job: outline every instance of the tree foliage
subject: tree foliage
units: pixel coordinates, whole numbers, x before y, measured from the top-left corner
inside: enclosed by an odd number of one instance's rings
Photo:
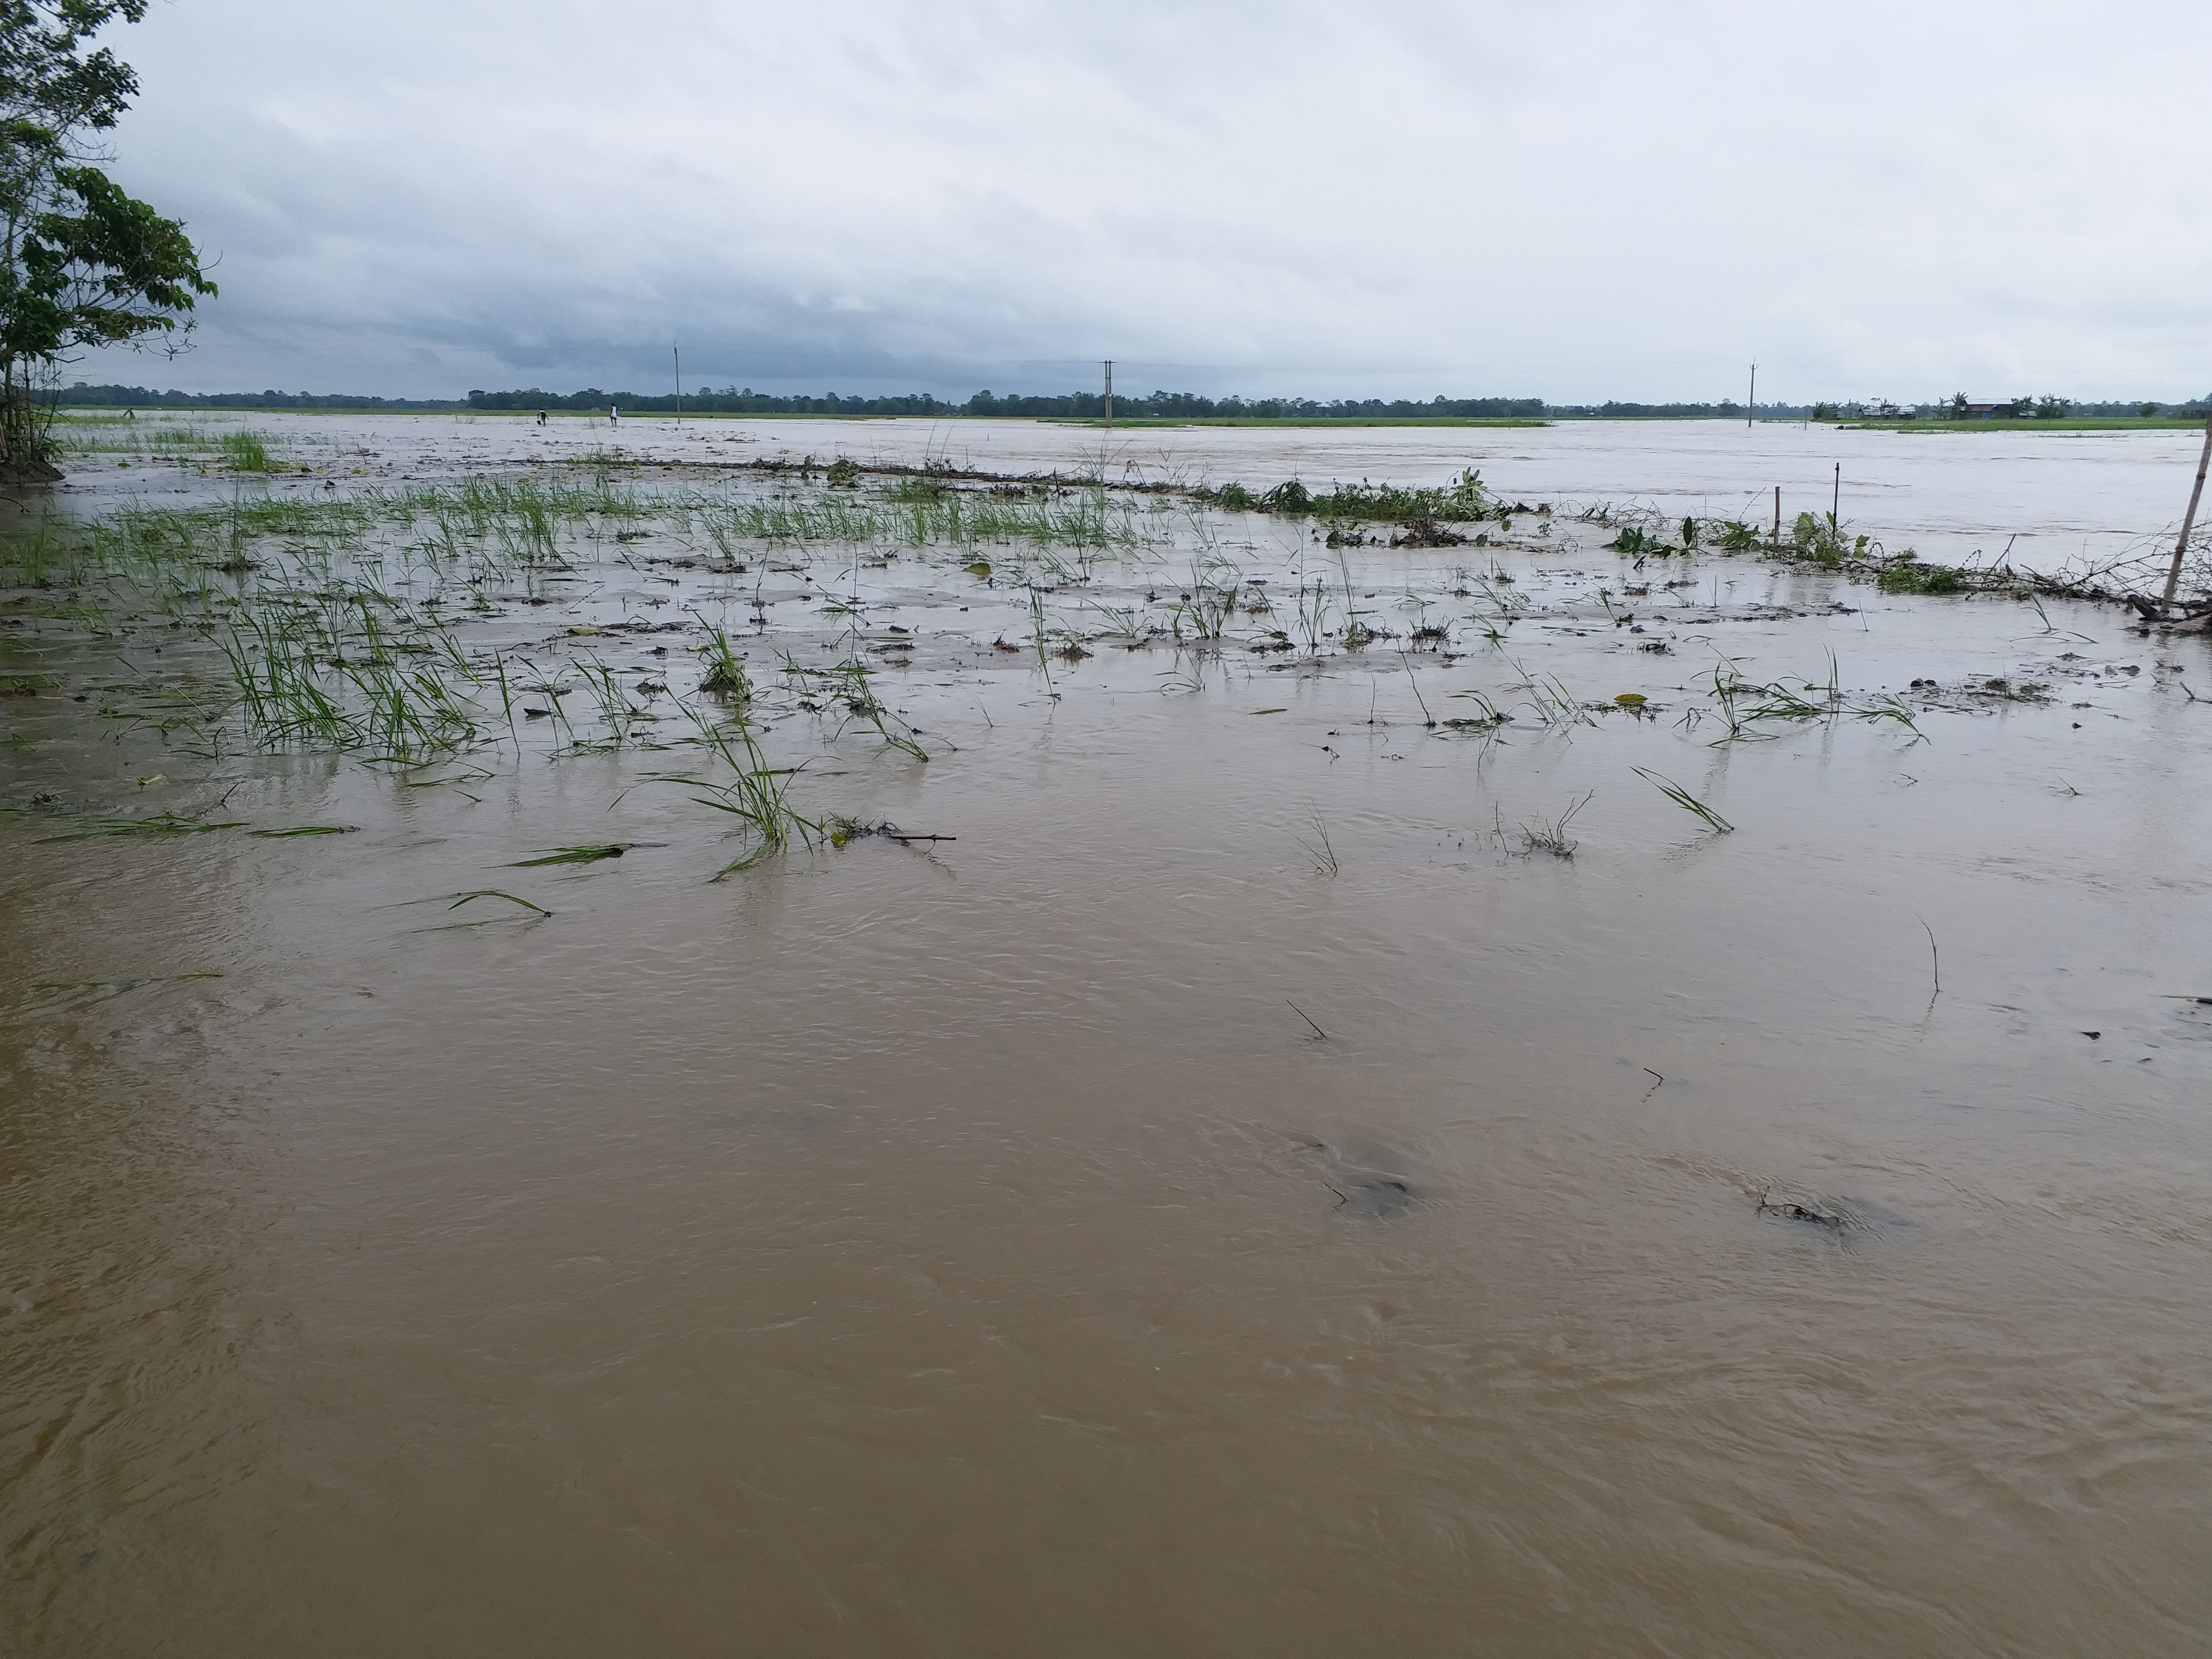
[[[90,38],[112,21],[137,21],[148,0],[0,0],[0,474],[10,478],[52,477],[46,414],[36,394],[72,350],[172,335],[198,298],[216,293],[182,225],[127,195],[99,169],[98,136],[113,126],[138,87],[133,72],[106,47],[91,47]]]
[[[135,22],[143,16],[149,0],[0,0],[0,121],[30,123],[65,143],[112,127],[138,88],[134,73],[106,48],[83,50],[90,37],[115,19]]]

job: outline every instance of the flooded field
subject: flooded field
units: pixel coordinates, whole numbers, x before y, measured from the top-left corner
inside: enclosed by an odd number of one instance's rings
[[[1878,574],[1881,551],[2055,571],[2142,556],[2186,492],[2191,434],[1978,438],[1678,427],[1142,433],[967,425],[207,419],[87,425],[70,484],[14,523],[0,567],[0,1648],[38,1655],[1474,1653],[2197,1655],[2212,1629],[2212,653],[2203,634],[2140,632],[2119,607]],[[1795,538],[1840,458],[1841,526]],[[1295,477],[1326,510],[1244,503]]]

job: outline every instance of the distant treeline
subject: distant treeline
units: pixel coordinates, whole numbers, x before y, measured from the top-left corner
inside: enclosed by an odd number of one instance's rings
[[[1432,418],[1745,418],[1746,407],[1726,399],[1712,403],[1608,401],[1601,404],[1552,404],[1535,398],[1399,399],[1213,398],[1188,392],[1156,392],[1133,396],[1115,395],[1116,420],[1396,420]],[[995,394],[986,389],[959,403],[922,392],[888,396],[781,396],[738,388],[700,387],[680,399],[684,410],[704,414],[1103,418],[1103,393],[1089,392],[1053,395]],[[1971,404],[1962,394],[1906,407],[1929,419],[2203,415],[2205,404],[2173,404],[2143,401],[2086,403],[2052,398],[2009,399],[1995,404]],[[642,413],[674,413],[679,400],[672,394],[646,396],[590,388],[570,395],[538,390],[470,392],[469,407],[501,410],[621,409]],[[1894,419],[1905,413],[1889,402],[1835,402],[1801,404],[1774,402],[1756,405],[1757,418],[1773,420]]]
[[[1400,399],[1214,398],[1188,392],[1156,392],[1113,399],[1116,420],[1342,420],[1604,418],[1744,419],[1746,407],[1724,399],[1716,403],[1608,401],[1601,404],[1551,404],[1534,398]],[[675,413],[678,398],[589,388],[575,392],[471,391],[465,401],[278,392],[204,394],[79,382],[57,395],[62,406],[256,410],[595,410],[614,407],[636,413]],[[995,394],[985,389],[958,403],[926,392],[876,397],[776,395],[746,389],[701,387],[680,398],[684,411],[703,414],[874,416],[1103,418],[1104,396],[1095,392],[1048,395]],[[1792,420],[1978,419],[2204,416],[2212,397],[2183,404],[2142,401],[2080,402],[2045,396],[1975,404],[1959,394],[1902,407],[1883,401],[1758,404],[1757,418]]]
[[[1058,395],[1000,395],[985,389],[958,403],[922,392],[878,397],[780,396],[734,387],[701,387],[681,398],[686,411],[720,414],[1102,418],[1105,411],[1103,392],[1073,392]],[[1540,398],[1485,398],[1416,400],[1345,400],[1211,398],[1191,393],[1159,391],[1133,396],[1115,393],[1113,410],[1117,419],[1167,419],[1231,418],[1291,419],[1445,417],[1541,417],[1546,409]],[[570,395],[542,391],[470,392],[469,406],[487,410],[581,410],[618,406],[627,411],[673,412],[678,401],[673,394],[650,396],[590,388]]]
[[[466,409],[469,405],[459,400],[400,399],[349,394],[320,394],[274,391],[214,394],[195,394],[117,385],[95,386],[80,382],[59,392],[57,402],[66,407],[304,410],[312,409],[424,410]]]

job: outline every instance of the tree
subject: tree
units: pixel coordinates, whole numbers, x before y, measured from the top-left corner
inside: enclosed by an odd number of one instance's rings
[[[183,226],[128,196],[93,164],[106,159],[95,137],[112,128],[138,88],[133,72],[105,47],[88,49],[89,38],[112,20],[138,21],[149,0],[0,0],[0,482],[43,481],[60,476],[51,464],[50,410],[38,397],[74,349],[173,335],[198,298],[216,293]]]

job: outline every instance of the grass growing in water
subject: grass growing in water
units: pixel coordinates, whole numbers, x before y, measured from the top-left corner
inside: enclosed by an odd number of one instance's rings
[[[1309,817],[1313,834],[1310,841],[1303,836],[1295,838],[1318,874],[1332,878],[1339,874],[1340,867],[1339,858],[1334,849],[1325,822],[1316,807],[1309,806]]]
[[[1708,805],[1698,799],[1678,784],[1648,769],[1638,766],[1632,769],[1675,804],[1699,818],[1717,833],[1732,833],[1735,827]]]
[[[264,473],[272,471],[272,462],[263,434],[251,432],[226,433],[221,440],[222,450],[228,463],[234,471]]]
[[[763,752],[751,723],[741,715],[723,724],[712,721],[696,710],[688,709],[706,746],[736,774],[728,784],[715,784],[690,775],[661,775],[659,781],[677,781],[708,792],[693,796],[695,801],[738,818],[752,844],[749,850],[719,870],[712,879],[718,882],[787,849],[794,838],[810,849],[828,833],[822,821],[801,815],[789,799],[790,784],[801,768],[772,766]]]

